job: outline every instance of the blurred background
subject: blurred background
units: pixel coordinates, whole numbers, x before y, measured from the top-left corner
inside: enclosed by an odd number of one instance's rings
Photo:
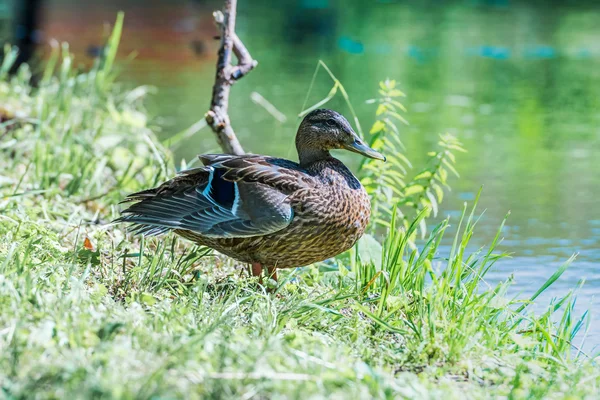
[[[411,159],[419,167],[441,133],[450,132],[458,136],[469,152],[458,157],[458,169],[462,177],[451,182],[453,191],[448,195],[441,214],[456,217],[464,202],[473,200],[481,185],[485,185],[480,210],[486,209],[474,239],[482,245],[490,241],[506,212],[511,211],[501,248],[514,253],[512,258],[502,261],[491,276],[502,280],[514,272],[516,293],[534,291],[571,253],[579,253],[578,260],[548,295],[563,292],[585,278],[578,301],[583,309],[589,308],[600,288],[600,1],[518,1],[504,0],[424,1],[366,0],[238,0],[237,32],[260,65],[232,88],[230,110],[233,126],[247,151],[296,158],[293,140],[300,112],[318,60],[323,60],[343,83],[366,131],[373,121],[375,108],[364,101],[376,96],[379,80],[396,79],[404,92],[410,126],[403,128],[403,139]],[[211,12],[223,6],[221,1],[164,0],[106,0],[102,2],[75,0],[0,0],[0,31],[4,40],[21,45],[23,59],[43,59],[53,41],[67,42],[84,69],[101,53],[104,40],[119,10],[125,11],[125,26],[120,50],[121,80],[126,85],[152,85],[158,89],[147,104],[163,139],[176,134],[200,121],[209,105],[218,45]],[[175,158],[190,160],[198,153],[218,150],[212,132],[205,128],[174,148]],[[312,104],[328,94],[333,82],[324,74],[318,75],[307,104]],[[287,117],[278,119],[252,100],[252,92],[258,93]],[[334,99],[329,106],[348,114],[348,109],[340,99]],[[600,323],[592,328],[593,343],[600,343]],[[351,165],[358,161],[353,155],[339,155]]]

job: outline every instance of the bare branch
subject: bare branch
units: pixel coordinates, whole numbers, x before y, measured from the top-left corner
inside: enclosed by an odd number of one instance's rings
[[[244,76],[254,68],[259,63],[252,58],[249,52],[243,43],[235,33],[233,35],[233,51],[236,56],[238,60],[238,65],[232,68],[231,75],[232,80],[238,80]]]
[[[253,60],[249,52],[235,33],[235,24],[237,0],[226,0],[223,12],[218,11],[214,13],[215,21],[221,32],[221,45],[218,55],[216,75],[214,84],[210,109],[205,116],[206,121],[216,135],[222,150],[227,153],[240,155],[245,154],[231,126],[228,111],[228,104],[231,85],[244,76],[257,65],[257,61]],[[235,66],[231,65],[232,52],[236,57],[239,63]]]

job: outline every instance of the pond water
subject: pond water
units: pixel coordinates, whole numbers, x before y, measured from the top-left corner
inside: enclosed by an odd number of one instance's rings
[[[246,151],[295,158],[293,139],[304,100],[318,60],[323,60],[344,85],[365,129],[373,122],[375,109],[364,101],[375,96],[380,79],[396,79],[405,93],[410,125],[401,130],[408,155],[416,166],[421,165],[440,133],[451,132],[461,139],[469,152],[458,157],[459,178],[451,181],[453,189],[441,211],[456,218],[463,203],[472,201],[481,185],[485,186],[479,208],[485,211],[474,239],[476,246],[489,243],[507,211],[511,212],[500,248],[514,255],[500,262],[489,277],[491,282],[515,275],[514,293],[532,294],[573,252],[580,255],[567,273],[547,292],[542,303],[575,287],[582,278],[586,282],[579,291],[578,310],[582,311],[595,305],[594,297],[600,290],[600,57],[600,5],[544,6],[542,1],[523,6],[506,0],[452,2],[402,3],[391,0],[370,1],[367,6],[358,1],[303,0],[282,2],[240,0],[237,30],[260,66],[233,87],[230,106],[233,125]],[[124,65],[123,80],[133,84],[152,84],[159,89],[148,105],[161,127],[164,139],[200,121],[209,104],[217,46],[210,12],[221,2],[115,1],[91,7],[74,1],[46,1],[44,36],[69,41],[83,60],[101,42],[102,22],[113,20],[117,9],[126,9],[126,22],[122,53],[138,50],[137,59]],[[211,131],[204,129],[174,147],[176,157],[189,160],[199,153],[218,150]],[[322,72],[317,76],[308,105],[328,94],[333,82]],[[284,123],[278,120],[250,97],[256,91],[288,118]],[[593,321],[588,344],[600,344],[600,323]],[[348,115],[348,107],[337,97],[328,105]],[[350,164],[358,162],[354,155],[339,155]]]

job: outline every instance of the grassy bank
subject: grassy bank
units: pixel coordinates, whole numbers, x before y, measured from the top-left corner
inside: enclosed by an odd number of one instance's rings
[[[10,53],[0,71],[1,126],[0,135],[0,398],[179,398],[318,398],[336,396],[340,398],[565,398],[594,397],[600,389],[600,369],[571,342],[587,321],[571,318],[574,299],[570,293],[554,301],[542,315],[533,315],[528,309],[539,293],[525,300],[505,297],[511,279],[490,288],[484,275],[501,255],[495,248],[500,236],[488,247],[471,253],[466,250],[476,227],[477,211],[466,208],[450,251],[439,250],[449,222],[425,231],[422,222],[441,199],[435,185],[445,151],[459,145],[448,138],[442,140],[440,153],[432,153],[433,164],[409,180],[376,181],[365,164],[360,171],[379,209],[372,233],[386,230],[382,248],[367,260],[364,250],[356,249],[327,264],[284,273],[278,293],[269,295],[240,273],[241,265],[170,235],[144,240],[126,235],[125,227],[106,225],[118,215],[117,203],[128,193],[158,184],[176,171],[167,150],[156,140],[143,107],[145,87],[124,91],[114,79],[112,51],[88,73],[76,73],[66,47],[49,60],[37,89],[29,86],[30,72],[26,67],[9,79]],[[402,186],[403,204],[387,204],[392,184]],[[381,120],[393,115],[392,104],[378,114]],[[374,124],[375,141],[382,137],[383,126]],[[398,144],[396,165],[402,169],[401,148]],[[558,278],[567,264],[548,279],[548,285]],[[380,146],[393,146],[393,141],[381,142]],[[398,215],[403,208],[415,213]]]

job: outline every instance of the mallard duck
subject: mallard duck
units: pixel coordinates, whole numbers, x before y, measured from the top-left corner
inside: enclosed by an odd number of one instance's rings
[[[360,182],[342,162],[331,156],[330,149],[345,149],[368,157],[385,161],[385,157],[365,144],[342,115],[330,109],[318,109],[309,113],[300,124],[295,141],[300,163],[279,158],[251,154],[245,155],[207,154],[198,156],[205,166],[184,171],[158,187],[129,195],[123,202],[136,202],[123,211],[118,221],[133,223],[133,231],[139,234],[156,235],[171,231],[198,244],[210,247],[237,260],[251,264],[253,274],[260,276],[265,266],[270,276],[277,280],[276,269],[305,266],[337,255],[352,247],[364,232],[370,218],[370,200]]]

